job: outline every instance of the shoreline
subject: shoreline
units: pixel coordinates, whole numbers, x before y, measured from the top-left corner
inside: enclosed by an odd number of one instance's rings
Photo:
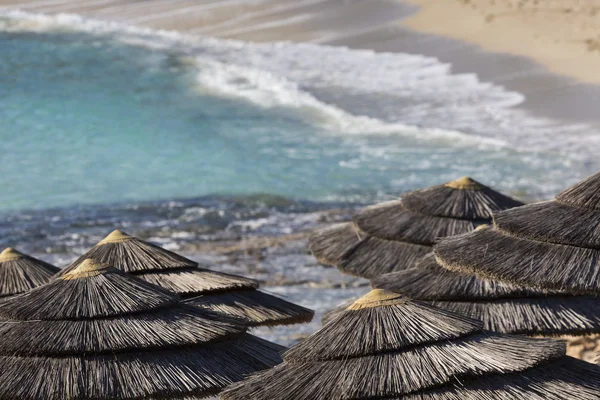
[[[509,50],[505,40],[503,52],[495,52],[500,48],[487,45],[490,34],[482,34],[474,44],[467,36],[473,32],[473,26],[481,26],[481,10],[471,10],[464,2],[471,4],[468,0],[451,0],[442,4],[428,0],[380,0],[369,2],[350,0],[341,5],[337,0],[306,0],[290,3],[274,0],[251,2],[232,0],[219,0],[202,4],[185,0],[166,2],[151,0],[142,3],[131,0],[84,0],[28,1],[0,0],[0,12],[18,9],[27,12],[45,14],[73,13],[92,19],[117,22],[125,25],[178,31],[183,33],[254,42],[286,41],[315,43],[384,52],[417,54],[437,58],[442,62],[452,64],[452,73],[474,73],[483,81],[494,83],[525,95],[525,101],[516,107],[530,111],[533,115],[570,122],[587,123],[594,129],[600,128],[600,118],[594,105],[600,98],[600,85],[551,72],[556,69]],[[440,7],[444,7],[443,17],[451,21],[461,20],[461,24],[440,24]],[[498,3],[512,3],[512,0],[503,0]],[[457,30],[455,25],[467,26]],[[597,57],[600,66],[600,51]],[[586,56],[593,57],[595,52]]]

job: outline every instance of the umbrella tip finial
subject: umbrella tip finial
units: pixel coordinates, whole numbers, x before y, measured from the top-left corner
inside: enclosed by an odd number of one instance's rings
[[[103,274],[110,268],[108,264],[101,263],[92,259],[84,259],[76,268],[62,276],[62,280],[70,280],[90,277],[97,276]]]
[[[98,244],[102,245],[100,244],[114,243],[129,240],[133,237],[118,229],[116,229],[111,232],[111,233],[98,243]]]
[[[386,305],[390,305],[399,304],[405,301],[405,298],[401,295],[394,293],[381,289],[374,289],[353,303],[347,310],[357,310],[367,308],[372,308]]]
[[[450,182],[446,183],[445,186],[455,189],[464,190],[480,190],[484,188],[484,186],[478,182],[467,176],[465,176]]]
[[[14,260],[23,257],[23,254],[11,247],[6,247],[0,254],[0,262],[2,262]]]

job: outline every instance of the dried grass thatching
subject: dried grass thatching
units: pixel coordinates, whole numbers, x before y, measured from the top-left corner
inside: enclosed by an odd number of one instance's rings
[[[400,200],[390,201],[367,207],[353,217],[353,225],[341,224],[315,232],[310,239],[310,248],[317,259],[323,264],[337,266],[342,272],[366,278],[371,278],[387,273],[412,267],[417,260],[430,251],[437,238],[468,232],[482,224],[490,223],[492,212],[523,204],[483,185],[467,177],[455,181],[406,194]]]
[[[380,276],[372,282],[374,287],[384,289],[408,296],[413,299],[427,302],[433,305],[483,321],[484,329],[504,333],[538,335],[576,335],[600,332],[600,316],[597,311],[600,307],[600,298],[588,296],[571,296],[558,292],[538,291],[496,281],[481,279],[471,275],[463,275],[449,271],[438,265],[433,255],[427,255],[414,268]]]
[[[22,253],[10,247],[3,250],[0,254],[0,298],[14,295],[25,292],[45,283],[49,281],[54,274],[60,270],[57,267]]]
[[[574,294],[600,294],[600,210],[598,206],[600,202],[600,172],[558,194],[555,201],[543,202],[500,212],[494,215],[495,227],[450,238],[443,239],[436,247],[436,255],[442,266],[452,270],[472,273],[484,278],[503,280],[526,286],[559,290]]]
[[[303,322],[309,322],[312,318],[312,311],[305,309],[278,297],[274,295],[265,293],[257,290],[240,290],[226,293],[222,293],[217,296],[202,296],[190,299],[187,302],[195,306],[243,319],[247,321],[249,326],[266,326],[292,324]]]
[[[316,231],[309,237],[309,246],[313,254],[318,261],[325,265],[334,266],[338,265],[342,256],[351,248],[361,240],[363,235],[356,229],[352,223],[339,223]]]
[[[317,332],[284,354],[284,363],[271,370],[259,373],[230,387],[221,394],[221,398],[227,400],[256,400],[260,399],[315,400],[418,398],[462,399],[459,394],[488,390],[495,384],[510,385],[525,398],[530,394],[543,393],[555,383],[578,390],[590,397],[600,395],[600,381],[587,381],[600,375],[600,369],[591,365],[585,366],[566,357],[564,343],[546,339],[537,339],[484,332],[477,321],[419,303],[385,291],[375,290],[359,300]],[[580,373],[572,379],[566,379],[554,374],[567,364]],[[531,388],[526,385],[528,377],[536,382]],[[433,391],[446,393],[437,398]]]
[[[353,221],[360,230],[376,237],[380,238],[430,246],[434,244],[436,238],[455,235],[473,230],[478,226],[480,220],[472,220],[443,217],[417,213],[404,207],[404,200],[397,200],[382,203],[367,207],[353,217]]]
[[[256,280],[234,275],[199,268],[196,262],[117,230],[113,232],[94,247],[59,273],[63,276],[79,266],[82,261],[89,258],[112,265],[139,278],[187,298],[202,296],[200,300],[194,302],[209,309],[214,309],[229,315],[246,319],[250,325],[279,325],[309,322],[312,318],[313,311],[269,294],[258,291],[259,284]]]
[[[116,399],[204,397],[216,394],[226,385],[242,379],[247,374],[268,368],[280,362],[282,347],[247,334],[243,321],[181,303],[177,295],[135,278],[107,265],[88,259],[58,279],[26,293],[0,301],[0,399]]]
[[[506,283],[481,279],[474,276],[455,273],[441,267],[436,261],[434,255],[430,253],[417,262],[413,268],[388,274],[382,275],[372,281],[372,286],[408,296],[413,299],[431,301],[439,300],[450,301],[469,301],[531,297],[540,297],[545,296],[545,292],[537,291]]]
[[[525,286],[558,290],[576,294],[600,294],[600,250],[531,240],[507,235],[492,227],[444,239],[435,247],[436,258],[443,267],[461,273],[472,273],[483,278],[502,280]]]
[[[425,255],[431,252],[431,247],[399,241],[394,241],[382,239],[372,236],[367,236],[346,252],[339,263],[338,268],[343,272],[350,275],[371,279],[379,275],[408,268]]]
[[[451,386],[413,395],[387,400],[525,400],[594,400],[599,398],[598,387],[597,383],[600,377],[598,367],[586,362],[568,357],[527,371],[512,374],[491,376],[471,381],[460,382]]]
[[[489,220],[495,212],[520,206],[524,204],[468,177],[464,177],[454,181],[409,193],[402,197],[405,206],[412,211],[434,216],[474,220]]]

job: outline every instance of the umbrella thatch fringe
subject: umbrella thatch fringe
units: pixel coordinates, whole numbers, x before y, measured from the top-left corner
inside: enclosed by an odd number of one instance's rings
[[[305,361],[328,360],[371,355],[441,341],[449,340],[472,334],[481,330],[481,323],[463,316],[447,312],[421,303],[399,299],[398,304],[384,307],[371,307],[344,311],[331,320],[319,331],[294,347],[283,355],[287,361]]]
[[[10,296],[25,292],[43,284],[49,281],[53,275],[60,271],[57,267],[32,257],[19,252],[11,248],[6,248],[0,255],[0,297]]]
[[[316,231],[309,237],[309,247],[314,256],[320,263],[330,266],[335,266],[339,265],[340,260],[343,255],[366,235],[357,231],[352,223],[340,223]]]
[[[471,231],[478,225],[477,221],[440,217],[417,213],[407,210],[403,205],[402,201],[390,201],[367,207],[353,217],[353,221],[360,230],[377,237],[389,240],[395,240],[424,245],[433,245],[436,238],[454,235]]]
[[[281,399],[292,400],[325,399],[335,400],[348,399],[373,399],[399,396],[440,386],[459,380],[477,377],[488,374],[508,373],[522,371],[564,357],[565,345],[558,341],[496,335],[491,333],[470,336],[459,340],[446,341],[430,346],[412,348],[401,352],[322,362],[300,363],[285,363],[232,386],[221,394],[221,398],[228,400],[252,400]]]
[[[352,303],[354,303],[355,299],[350,299],[339,304],[332,309],[329,310],[324,313],[321,319],[322,326],[323,325],[325,325],[331,321],[346,310]]]
[[[260,284],[256,280],[239,276],[198,268],[187,268],[189,269],[171,270],[157,272],[139,273],[135,275],[144,281],[154,284],[185,297],[196,296],[200,294],[204,294],[221,292],[233,290],[254,289],[258,288]]]
[[[313,311],[280,298],[257,290],[245,290],[232,292],[206,295],[188,300],[187,302],[196,306],[216,312],[243,319],[247,322],[249,326],[261,326],[294,324],[310,322],[314,315]]]
[[[229,318],[209,311],[186,305],[178,305],[173,307],[114,318],[74,320],[46,321],[42,320],[0,322],[0,353],[21,356],[57,356],[85,354],[114,353],[128,351],[162,349],[202,344],[220,340],[228,340],[243,333],[247,327],[243,321]]]
[[[470,301],[504,298],[515,298],[545,296],[547,292],[530,290],[517,286],[501,282],[481,279],[471,275],[464,275],[449,271],[438,265],[433,254],[428,254],[416,264],[414,268],[382,275],[372,280],[373,287],[388,290],[392,292],[402,294],[414,299],[419,300]]]
[[[214,394],[227,385],[242,379],[248,374],[268,368],[281,362],[280,353],[283,347],[246,334],[238,339],[200,348],[186,348],[174,351],[135,353],[100,356],[72,356],[56,358],[33,357],[27,358],[1,356],[0,361],[0,400],[76,399],[141,399],[150,396],[157,398],[169,398],[190,395],[200,396]]]
[[[476,220],[481,219],[488,220],[492,218],[492,213],[498,211],[523,205],[523,203],[500,193],[486,186],[467,177],[452,182],[408,193],[402,196],[403,205],[409,210],[423,214],[443,217]]]
[[[116,269],[112,268],[96,275],[91,275],[87,271],[85,276],[79,276],[79,268],[49,284],[41,286],[30,291],[7,299],[2,301],[0,307],[0,318],[7,318],[21,320],[38,320],[77,319],[116,316],[161,308],[179,301],[179,296],[154,285],[135,279]],[[80,266],[82,267],[95,262],[87,260]]]
[[[569,334],[570,335],[583,335],[600,332],[600,317],[598,313],[600,306],[600,298],[583,296],[563,297],[556,296],[544,298],[530,298],[486,301],[466,302],[436,301],[430,303],[434,306],[439,307],[483,321],[485,329],[505,333],[532,335],[544,335],[548,336]]]
[[[571,205],[584,208],[600,210],[600,196],[597,194],[600,193],[600,172],[597,173],[574,185],[560,193],[556,196],[556,200]]]
[[[521,372],[504,375],[495,375],[470,381],[459,382],[450,386],[422,393],[418,393],[390,400],[526,400],[596,400],[600,398],[600,368],[589,363],[569,357],[564,357],[559,360],[540,367]]]
[[[345,253],[338,267],[344,273],[369,279],[383,274],[401,270],[412,267],[414,263],[433,250],[431,247],[404,242],[396,241],[391,241],[369,236],[359,242],[353,247]]]
[[[549,201],[529,205],[497,213],[494,218],[497,229],[511,235],[523,238],[545,242],[549,242],[589,248],[600,249],[600,210],[594,210],[570,206],[554,201]]]
[[[93,259],[99,262],[106,263],[123,271],[131,273],[190,267],[197,267],[197,263],[177,254],[119,231],[115,231],[106,238],[76,260],[60,272],[61,276],[77,267],[80,263],[86,259]]]
[[[535,241],[506,235],[492,228],[484,228],[465,234],[442,239],[435,247],[436,259],[443,267],[460,273],[471,273],[485,279],[503,280],[519,285],[557,290],[567,290],[572,294],[600,293],[600,250]]]

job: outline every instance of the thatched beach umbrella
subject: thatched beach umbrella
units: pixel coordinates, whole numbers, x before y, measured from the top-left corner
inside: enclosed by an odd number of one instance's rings
[[[220,396],[226,400],[259,400],[422,399],[450,400],[467,399],[505,400],[540,399],[598,399],[600,395],[600,368],[592,364],[566,357],[564,342],[547,339],[535,339],[483,331],[479,322],[380,290],[375,290],[360,299],[317,332],[284,354],[284,363],[268,371],[259,373],[226,389]]]
[[[0,254],[0,298],[14,295],[25,292],[45,283],[49,281],[53,275],[60,271],[57,267],[22,253],[10,247],[3,250]]]
[[[448,183],[404,194],[401,200],[385,202],[366,208],[354,216],[352,223],[340,224],[315,232],[310,239],[310,249],[321,263],[338,267],[342,272],[370,279],[383,274],[408,268],[432,250],[432,246],[437,238],[468,232],[480,225],[491,221],[493,212],[518,206],[524,204],[467,177],[465,177]]]
[[[184,257],[120,231],[116,230],[62,271],[62,275],[74,269],[84,260],[90,258],[100,262],[107,263],[148,282],[162,287],[189,299],[192,304],[226,314],[245,319],[250,326],[266,325],[270,326],[308,322],[312,319],[313,311],[258,290],[259,285],[257,281],[247,278],[199,268],[197,263]]]
[[[494,215],[494,226],[466,234],[444,239],[436,247],[435,251],[438,260],[443,267],[455,271],[475,274],[483,278],[497,279],[529,287],[545,288],[578,294],[600,294],[600,172],[556,195],[556,200],[537,203],[500,212]]]
[[[56,280],[25,293],[0,302],[0,399],[40,400],[97,399],[162,399],[201,398],[218,393],[224,386],[244,378],[247,374],[269,368],[281,361],[280,354],[282,347],[245,333],[245,324],[241,321],[182,303],[177,295],[104,264],[88,259]]]
[[[537,335],[583,335],[591,333],[600,333],[600,298],[589,296],[574,296],[558,292],[529,289],[511,284],[483,279],[470,275],[464,275],[444,269],[437,263],[433,254],[429,254],[416,264],[414,268],[383,275],[372,281],[373,286],[402,294],[412,299],[426,302],[432,305],[462,314],[482,321],[485,329],[505,333]]]

